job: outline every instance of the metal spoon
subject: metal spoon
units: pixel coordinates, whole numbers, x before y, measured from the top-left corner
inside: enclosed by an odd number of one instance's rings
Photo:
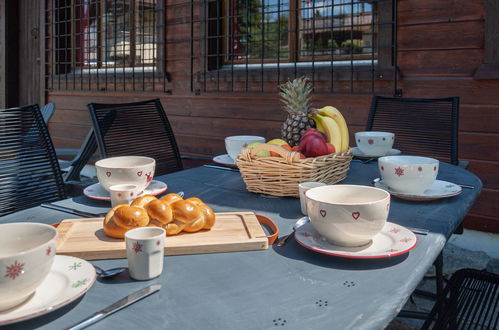
[[[297,221],[293,227],[293,229],[292,233],[289,234],[280,240],[277,245],[280,246],[284,246],[292,235],[293,237],[296,230],[296,229],[306,224],[306,223],[310,222],[310,218],[308,216],[304,216]]]
[[[104,270],[98,266],[94,265],[94,267],[98,276],[103,279],[108,279],[118,275],[127,269],[126,267],[121,267]]]

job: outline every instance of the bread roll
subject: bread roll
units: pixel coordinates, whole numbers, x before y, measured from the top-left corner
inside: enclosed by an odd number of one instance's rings
[[[126,205],[119,205],[111,209],[106,215],[103,226],[106,235],[116,238],[123,238],[127,230],[144,226],[155,226],[165,228],[167,235],[176,235],[183,231],[188,232],[194,232],[204,229],[211,229],[215,222],[215,215],[212,209],[198,198],[194,197],[184,200],[177,194],[171,193],[158,200],[154,195],[145,195],[134,200],[130,206]]]
[[[109,236],[115,238],[124,238],[125,232],[131,229],[139,227],[147,226],[149,222],[149,217],[146,210],[142,208],[136,207],[132,207],[124,204],[113,207],[107,214],[104,219],[103,226],[104,232]]]
[[[172,209],[168,204],[161,200],[155,199],[147,204],[145,207],[150,218],[151,222],[158,223],[162,227],[167,224],[173,221],[173,213]]]
[[[183,198],[179,195],[175,193],[171,193],[162,197],[161,200],[168,204],[168,205],[171,204],[176,201],[183,200]]]
[[[200,199],[196,197],[192,197],[185,200],[191,202],[195,204],[200,208],[204,216],[204,225],[201,229],[211,229],[213,226],[215,222],[215,214],[211,207],[210,207],[200,200]]]
[[[155,200],[157,200],[157,198],[155,196],[151,195],[145,195],[135,199],[131,204],[130,206],[133,206],[145,208],[146,205]]]

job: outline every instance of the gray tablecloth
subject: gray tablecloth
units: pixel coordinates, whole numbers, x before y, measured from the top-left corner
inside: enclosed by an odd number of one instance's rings
[[[165,257],[164,270],[162,276],[149,282],[132,281],[125,273],[110,281],[99,281],[80,299],[56,311],[31,320],[12,325],[14,329],[38,328],[51,329],[64,328],[105,307],[122,297],[150,284],[159,283],[163,285],[160,292],[106,318],[92,327],[96,329],[253,329],[289,328],[294,329],[380,329],[386,326],[396,315],[438,255],[477,197],[482,187],[480,180],[468,171],[448,164],[441,164],[438,179],[457,183],[474,185],[476,189],[465,189],[457,196],[427,203],[404,201],[392,198],[389,221],[403,225],[428,229],[432,232],[427,236],[418,235],[419,242],[415,249],[404,255],[385,259],[369,260],[344,259],[312,252],[300,246],[293,240],[283,247],[274,246],[262,251],[174,256]],[[215,211],[239,211],[248,210],[269,216],[278,224],[282,234],[289,233],[297,218],[301,217],[299,200],[292,198],[271,198],[247,192],[239,173],[211,168],[200,167],[157,178],[169,184],[168,192],[184,191],[187,197],[198,196],[212,206]],[[37,207],[0,218],[0,222],[26,221],[55,222],[75,216]],[[373,178],[379,176],[376,163],[363,164],[353,161],[345,183],[369,185]],[[107,211],[109,203],[89,199],[83,196],[59,202],[88,211]],[[126,259],[93,261],[103,268],[128,265]]]

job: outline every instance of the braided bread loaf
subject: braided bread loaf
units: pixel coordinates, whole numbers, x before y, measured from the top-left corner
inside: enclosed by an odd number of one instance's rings
[[[171,193],[159,199],[152,195],[148,195],[142,196],[133,201],[131,205],[122,204],[114,207],[106,214],[103,224],[104,231],[108,236],[116,238],[123,238],[126,231],[134,228],[148,226],[155,226],[165,228],[167,235],[176,235],[183,231],[188,232],[194,232],[204,229],[211,229],[215,222],[215,215],[212,209],[198,198],[194,197],[184,200],[181,196]]]

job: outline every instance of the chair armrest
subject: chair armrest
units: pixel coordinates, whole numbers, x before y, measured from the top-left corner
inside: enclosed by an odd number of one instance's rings
[[[458,166],[465,169],[469,166],[469,161],[465,161],[459,160],[458,162]]]
[[[80,149],[61,148],[60,148],[55,148],[56,154],[59,156],[75,156],[79,153]]]

